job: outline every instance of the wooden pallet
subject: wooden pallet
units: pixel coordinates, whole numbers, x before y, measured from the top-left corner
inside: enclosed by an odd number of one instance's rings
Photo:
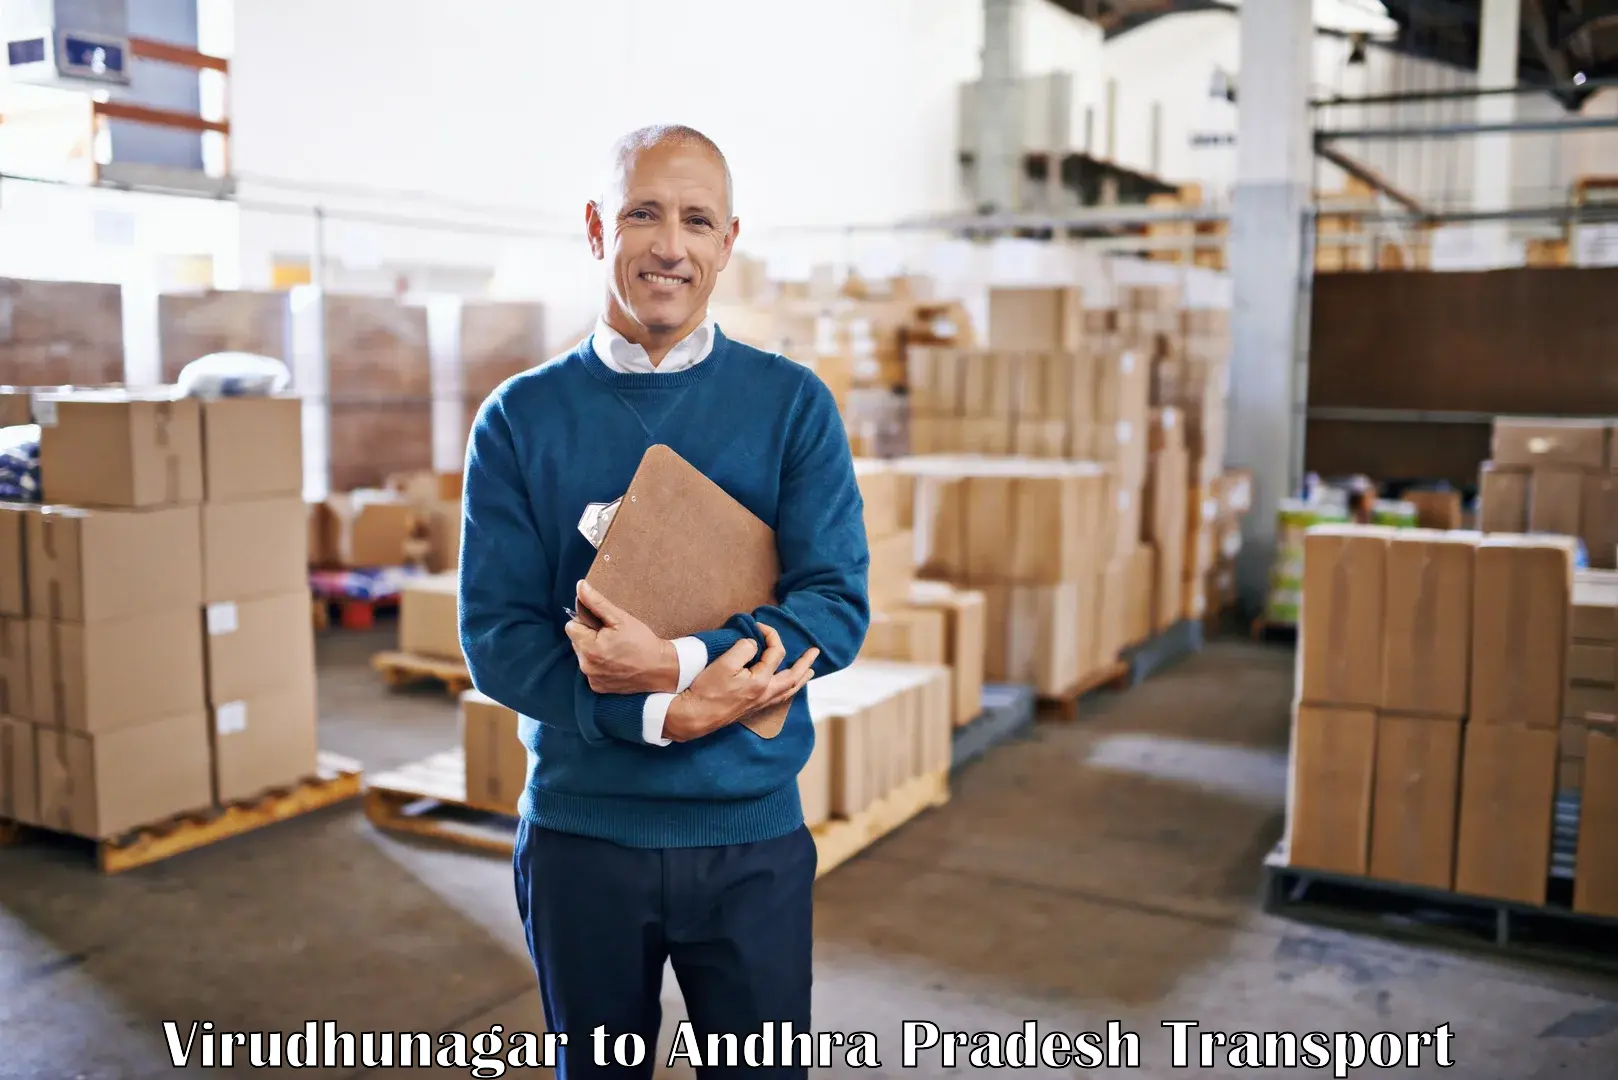
[[[105,874],[116,874],[144,866],[361,796],[363,788],[363,767],[356,761],[321,751],[317,774],[290,788],[276,790],[208,812],[184,815],[109,839],[93,841],[98,869]],[[31,833],[59,835],[47,830],[0,821],[0,843],[20,841]]]
[[[1076,720],[1080,712],[1080,702],[1084,697],[1101,690],[1123,691],[1130,687],[1131,667],[1127,661],[1120,659],[1095,670],[1083,678],[1076,687],[1062,695],[1040,697],[1038,702],[1040,717],[1068,722]]]
[[[514,849],[515,819],[510,808],[485,806],[466,796],[463,752],[457,748],[369,779],[363,801],[367,818],[379,828],[510,857]],[[949,798],[948,773],[943,771],[911,780],[850,819],[836,819],[813,827],[819,855],[819,875],[828,872],[929,808],[945,804]]]
[[[471,688],[472,682],[464,662],[395,651],[377,653],[372,660],[372,666],[382,674],[385,684],[392,689],[428,680],[440,681],[450,695],[458,698],[461,693]]]

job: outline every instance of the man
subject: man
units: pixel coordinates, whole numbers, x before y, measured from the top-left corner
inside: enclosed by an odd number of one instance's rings
[[[653,1074],[664,960],[672,961],[696,1034],[753,1034],[770,1022],[809,1031],[815,844],[803,822],[796,781],[815,739],[803,686],[852,662],[869,628],[868,550],[849,444],[829,390],[808,368],[728,339],[707,315],[708,299],[738,236],[728,165],[711,140],[686,127],[634,131],[618,143],[606,191],[586,208],[587,241],[607,271],[604,309],[593,334],[569,353],[509,380],[486,401],[473,428],[467,458],[459,604],[463,647],[475,686],[520,714],[519,734],[531,753],[514,857],[517,897],[550,1028],[569,1037],[560,1076]],[[647,447],[666,443],[775,529],[781,570],[776,602],[690,638],[668,642],[582,581],[596,552],[577,526],[586,507],[622,497]],[[783,731],[765,740],[737,720],[791,698]],[[644,1038],[648,1057],[634,1069],[613,1062],[614,1039],[626,1033]],[[565,612],[588,607],[603,625],[592,631]],[[596,1065],[592,1032],[605,1027],[606,1066]]]

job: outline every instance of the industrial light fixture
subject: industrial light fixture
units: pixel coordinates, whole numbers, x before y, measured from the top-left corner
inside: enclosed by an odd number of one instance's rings
[[[1367,38],[1364,33],[1354,33],[1350,35],[1351,50],[1347,59],[1347,64],[1353,66],[1361,66],[1365,64],[1367,59],[1367,52],[1366,48]]]
[[[1574,74],[1572,79],[1573,85],[1581,86],[1585,84],[1587,80],[1585,73],[1581,71]]]

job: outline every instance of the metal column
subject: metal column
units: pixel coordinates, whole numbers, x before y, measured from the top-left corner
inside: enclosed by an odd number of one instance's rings
[[[1002,213],[1019,209],[1019,188],[1022,172],[1021,76],[1022,64],[1021,10],[1024,0],[982,0],[984,23],[980,92],[977,114],[976,188],[981,209]]]
[[[1522,0],[1482,0],[1478,62],[1478,85],[1485,87],[1513,86],[1517,83]],[[1474,143],[1474,168],[1472,182],[1473,211],[1486,213],[1508,210],[1512,201],[1513,171],[1512,166],[1513,136],[1505,131],[1478,135]],[[1482,265],[1505,265],[1511,229],[1505,221],[1473,224],[1473,247]],[[1516,120],[1519,97],[1511,93],[1476,98],[1476,120],[1483,125],[1511,125]]]
[[[1241,67],[1238,88],[1238,177],[1233,193],[1229,250],[1234,291],[1228,456],[1232,463],[1254,471],[1254,508],[1246,519],[1243,551],[1236,568],[1241,601],[1252,610],[1262,605],[1274,553],[1277,503],[1296,488],[1302,457],[1302,417],[1306,379],[1298,355],[1305,286],[1312,268],[1305,263],[1304,218],[1311,204],[1312,137],[1309,107],[1314,43],[1312,5],[1291,0],[1245,0],[1240,13]]]

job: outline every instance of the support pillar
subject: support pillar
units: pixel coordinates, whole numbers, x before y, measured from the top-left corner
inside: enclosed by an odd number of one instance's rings
[[[977,118],[976,188],[979,203],[996,213],[1020,210],[1019,189],[1022,171],[1023,130],[1021,104],[1022,48],[1022,0],[982,0],[984,30]]]
[[[1253,470],[1254,501],[1236,570],[1242,604],[1254,612],[1262,608],[1275,550],[1278,501],[1298,489],[1301,476],[1306,369],[1302,333],[1305,290],[1312,267],[1304,266],[1304,215],[1312,200],[1313,150],[1309,103],[1313,65],[1314,30],[1311,4],[1288,0],[1245,0],[1240,13],[1240,70],[1238,86],[1238,168],[1232,203],[1230,252],[1233,296],[1228,458],[1232,464]]]
[[[1478,86],[1487,90],[1517,84],[1522,0],[1482,0],[1478,65]],[[1474,163],[1471,198],[1475,209],[1484,212],[1509,210],[1512,202],[1512,136],[1508,134],[1484,134],[1473,141]],[[1481,266],[1501,266],[1507,261],[1511,237],[1509,225],[1504,221],[1476,223],[1473,232],[1473,247]],[[1476,118],[1479,123],[1511,123],[1517,119],[1518,96],[1495,95],[1476,98]]]

